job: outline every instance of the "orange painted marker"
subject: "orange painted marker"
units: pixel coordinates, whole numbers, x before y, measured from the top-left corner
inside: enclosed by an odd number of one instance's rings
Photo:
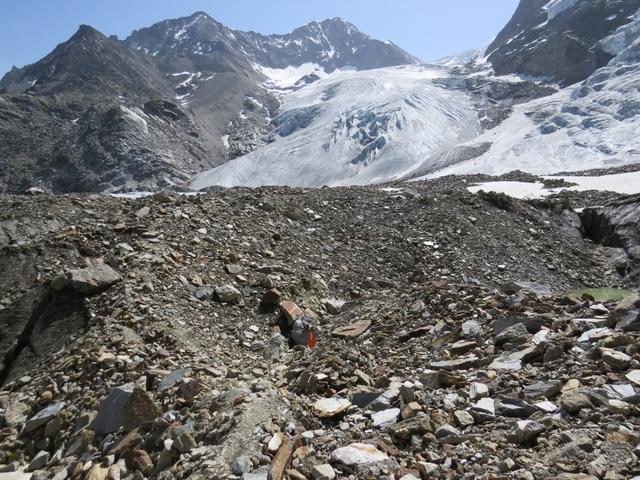
[[[307,339],[307,344],[308,348],[312,349],[316,348],[317,342],[317,335],[315,330],[311,329],[308,330]]]

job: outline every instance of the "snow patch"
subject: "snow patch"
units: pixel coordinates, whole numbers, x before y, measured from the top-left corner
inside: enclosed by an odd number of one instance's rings
[[[569,183],[577,184],[573,186],[547,189],[542,182],[529,183],[531,182],[503,181],[487,182],[468,187],[470,193],[477,193],[481,190],[505,194],[511,197],[522,199],[537,199],[542,198],[565,191],[607,191],[630,195],[640,194],[640,172],[629,172],[625,173],[600,176],[545,176],[544,179],[557,180],[562,179]]]
[[[322,67],[315,63],[306,63],[299,66],[287,66],[286,68],[278,69],[265,67],[261,65],[254,65],[254,68],[268,78],[268,82],[271,86],[283,89],[293,87],[297,81],[306,76],[311,74],[315,74],[322,78],[328,75]]]

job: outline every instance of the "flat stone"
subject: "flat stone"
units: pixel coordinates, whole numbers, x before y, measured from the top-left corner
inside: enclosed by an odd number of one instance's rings
[[[614,333],[607,327],[600,327],[589,330],[585,332],[579,337],[578,341],[581,343],[594,342],[605,338],[609,336]]]
[[[24,430],[27,434],[45,424],[54,417],[58,415],[63,409],[65,405],[64,403],[58,403],[49,406],[42,410],[32,417],[25,423]]]
[[[521,359],[514,359],[506,357],[501,357],[493,360],[488,368],[492,370],[499,370],[518,371],[522,369],[523,365]]]
[[[466,370],[477,367],[479,363],[479,359],[474,355],[470,355],[468,356],[459,358],[451,360],[446,360],[431,362],[431,367],[435,369],[450,370],[448,371],[457,370]]]
[[[332,461],[347,466],[355,466],[372,463],[382,462],[388,460],[389,458],[387,454],[379,450],[374,446],[369,444],[353,443],[351,445],[334,450],[331,455]]]
[[[332,332],[332,335],[340,337],[353,338],[357,337],[363,334],[371,325],[371,320],[363,319],[348,325],[335,328]]]
[[[377,412],[371,415],[372,420],[374,428],[386,428],[391,426],[397,423],[398,417],[400,413],[400,408],[393,408]]]
[[[397,382],[392,382],[389,386],[386,391],[385,391],[369,404],[366,407],[367,409],[375,411],[380,411],[384,410],[389,409],[394,402],[398,399],[400,395],[401,383]]]
[[[496,402],[495,403],[495,411],[496,415],[513,418],[527,418],[536,412],[536,408],[519,398],[503,398]]]
[[[485,384],[476,382],[470,383],[470,390],[469,397],[471,400],[475,400],[489,396],[489,387]]]
[[[560,402],[561,408],[571,414],[579,412],[582,409],[592,409],[593,405],[589,399],[589,397],[581,393],[577,393],[563,396]]]
[[[68,275],[69,284],[72,288],[81,293],[87,295],[99,294],[107,290],[117,283],[121,281],[121,275],[107,265],[98,261],[93,265],[86,268],[74,270],[69,270]]]
[[[607,348],[601,348],[600,350],[601,356],[603,361],[613,367],[613,368],[621,370],[627,368],[632,359],[632,357],[622,352]]]
[[[158,386],[158,391],[162,391],[162,390],[170,388],[174,386],[184,378],[189,375],[190,369],[179,369],[175,370],[165,377],[163,379]]]
[[[420,415],[397,423],[390,428],[391,434],[398,439],[405,440],[409,438],[413,435],[422,435],[433,430],[430,418],[425,415]]]
[[[329,418],[343,413],[351,406],[351,402],[349,400],[337,398],[324,398],[317,401],[313,404],[313,408],[317,416],[321,418]]]
[[[538,382],[524,387],[524,398],[533,400],[543,397],[548,399],[552,398],[560,392],[562,387],[562,382],[559,380],[554,380],[550,381]]]
[[[546,413],[553,413],[558,410],[558,408],[554,403],[547,401],[542,401],[544,402],[539,402],[534,404],[535,407],[542,411]]]
[[[37,470],[44,468],[49,462],[50,456],[49,452],[45,451],[41,451],[36,454],[27,467],[27,471],[31,472]]]
[[[313,480],[333,480],[336,478],[336,474],[334,470],[331,465],[327,464],[323,464],[321,465],[317,465],[312,468],[311,473]]]
[[[633,383],[638,386],[640,386],[640,370],[632,370],[625,375],[626,378]]]

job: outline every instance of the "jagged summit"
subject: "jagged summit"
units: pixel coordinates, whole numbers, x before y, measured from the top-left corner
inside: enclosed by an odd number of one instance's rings
[[[417,63],[418,59],[394,45],[376,40],[361,32],[352,24],[338,17],[319,21],[313,21],[286,34],[265,35],[254,32],[245,32],[229,29],[203,12],[197,12],[190,16],[156,23],[150,27],[134,31],[124,42],[129,46],[155,56],[195,56],[218,55],[222,51],[231,56],[248,59],[252,62],[268,68],[284,68],[291,65],[296,66],[308,63],[315,63],[330,71],[347,65],[357,69],[366,69],[397,65]]]

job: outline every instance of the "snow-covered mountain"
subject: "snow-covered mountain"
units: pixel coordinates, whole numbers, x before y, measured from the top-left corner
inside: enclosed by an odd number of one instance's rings
[[[314,21],[287,34],[264,35],[256,32],[245,32],[229,29],[202,11],[187,17],[158,23],[150,27],[133,32],[124,42],[132,48],[142,50],[153,55],[167,58],[196,56],[206,60],[209,53],[222,52],[240,63],[247,61],[262,67],[278,69],[311,63],[321,66],[327,73],[339,68],[349,67],[360,70],[415,63],[420,61],[392,43],[374,39],[361,32],[353,25],[339,18],[328,19],[320,22]]]
[[[426,65],[391,42],[375,40],[339,18],[309,23],[288,34],[266,35],[229,29],[202,11],[135,31],[124,41],[108,38],[86,25],[39,62],[10,72],[0,81],[0,183],[0,189],[19,192],[36,183],[60,191],[121,191],[143,189],[276,184],[310,186],[376,183],[452,173],[502,173],[517,169],[541,174],[623,165],[640,161],[640,46],[640,0],[521,0],[513,18],[489,45]]]
[[[553,95],[517,106],[509,117],[497,127],[480,135],[473,143],[486,142],[491,144],[491,148],[477,158],[463,162],[440,171],[437,175],[463,173],[491,173],[500,174],[517,169],[538,174],[622,166],[640,161],[640,5],[634,14],[626,18],[627,22],[599,40],[596,46],[612,58],[606,65],[594,71],[583,81],[563,89]],[[566,10],[554,13],[570,13],[572,7],[582,7],[581,2],[562,2]],[[549,6],[559,6],[558,2],[549,2]]]
[[[34,185],[50,188],[55,191],[117,191],[137,189],[177,188],[194,174],[261,147],[271,119],[280,112],[280,98],[272,90],[274,83],[291,86],[299,80],[308,83],[342,69],[365,69],[417,63],[417,59],[391,43],[372,39],[352,25],[337,18],[311,23],[284,35],[266,35],[229,29],[201,11],[190,16],[166,21],[134,32],[124,41],[105,36],[89,26],[83,26],[69,39],[40,61],[22,68],[14,68],[0,80],[0,191],[20,192]]]
[[[362,72],[337,72],[311,85],[283,94],[283,113],[271,122],[267,146],[193,178],[192,187],[277,184],[309,186],[359,184],[459,173],[505,173],[516,169],[541,174],[618,166],[640,162],[640,44],[640,0],[627,1],[573,0],[522,0],[512,20],[486,49],[443,59],[430,66],[389,68]]]

